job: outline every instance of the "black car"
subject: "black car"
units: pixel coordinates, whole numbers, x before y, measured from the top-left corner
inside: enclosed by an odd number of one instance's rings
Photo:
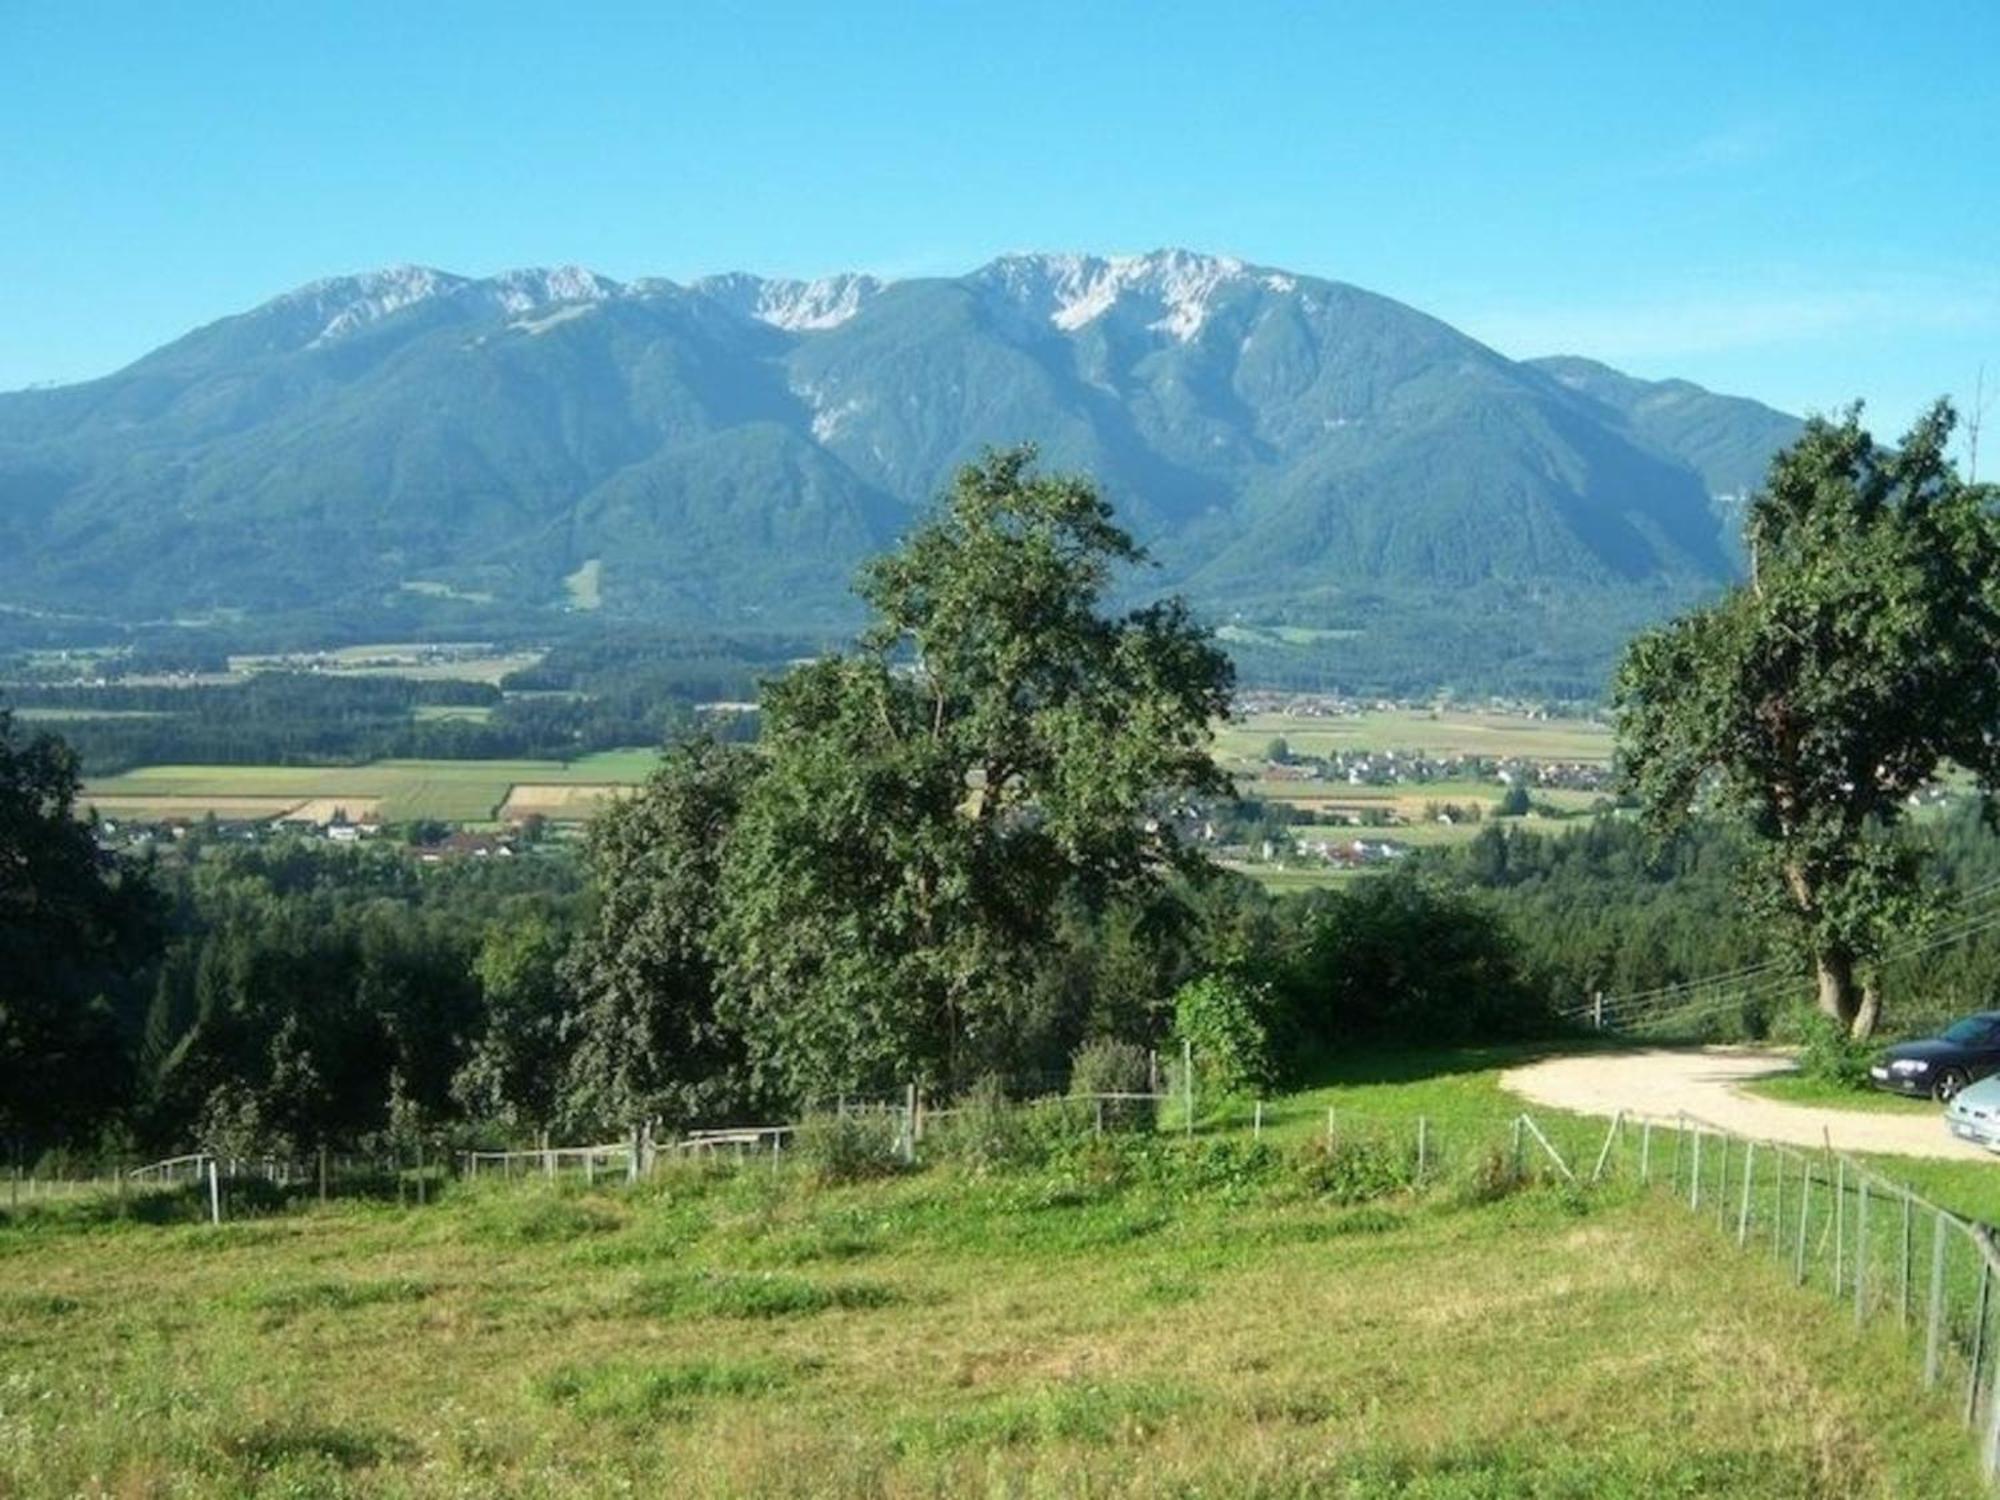
[[[2000,1012],[1984,1012],[1959,1020],[1936,1037],[1899,1044],[1888,1048],[1868,1072],[1874,1087],[1905,1095],[1947,1101],[1970,1082],[2000,1071]]]

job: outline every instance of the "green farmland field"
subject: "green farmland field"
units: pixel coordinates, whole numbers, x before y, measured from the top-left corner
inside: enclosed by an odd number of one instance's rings
[[[121,811],[133,816],[156,816],[160,810],[199,817],[203,799],[235,807],[246,799],[272,800],[274,813],[285,799],[301,802],[348,798],[379,804],[381,816],[388,821],[431,819],[455,823],[493,822],[514,784],[631,784],[642,780],[659,758],[653,749],[604,751],[568,762],[534,761],[385,760],[352,767],[185,765],[151,766],[86,782],[85,800],[107,812]]]
[[[1220,759],[1259,760],[1272,738],[1284,737],[1295,754],[1324,755],[1356,750],[1419,752],[1433,756],[1474,755],[1607,764],[1613,751],[1610,727],[1585,719],[1543,718],[1464,710],[1403,709],[1399,708],[1339,716],[1254,714],[1221,726],[1217,748]]]

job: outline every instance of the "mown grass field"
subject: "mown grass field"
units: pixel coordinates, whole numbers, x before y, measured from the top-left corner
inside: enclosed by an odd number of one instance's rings
[[[602,752],[567,762],[539,761],[385,760],[355,767],[186,765],[148,766],[118,775],[89,779],[84,789],[85,800],[107,814],[200,816],[208,803],[222,816],[256,815],[231,809],[268,804],[272,817],[308,800],[352,798],[374,800],[387,820],[436,819],[457,824],[495,821],[514,786],[637,784],[658,761],[656,750],[636,749]]]
[[[1714,1225],[1626,1184],[1588,1192],[1539,1186],[1482,1202],[1456,1166],[1431,1189],[1345,1205],[1299,1165],[1332,1106],[1347,1129],[1428,1119],[1444,1140],[1471,1143],[1515,1108],[1493,1083],[1503,1052],[1349,1060],[1325,1087],[1282,1101],[1260,1144],[1235,1137],[1086,1146],[1040,1165],[981,1171],[945,1164],[877,1183],[822,1187],[795,1168],[678,1169],[636,1189],[524,1183],[462,1186],[426,1210],[342,1205],[222,1226],[89,1223],[74,1211],[23,1214],[0,1232],[0,1493],[12,1495],[1419,1495],[1428,1497],[1923,1496],[1979,1493],[1971,1446],[1944,1402],[1917,1395],[1910,1352],[1886,1328],[1858,1334],[1840,1307],[1791,1285],[1767,1260],[1724,1251]]]
[[[1221,727],[1217,753],[1229,759],[1260,758],[1271,740],[1282,736],[1294,753],[1320,756],[1359,749],[1409,751],[1440,757],[1472,755],[1608,764],[1614,744],[1609,726],[1584,719],[1546,719],[1473,710],[1398,708],[1337,716],[1254,714]]]

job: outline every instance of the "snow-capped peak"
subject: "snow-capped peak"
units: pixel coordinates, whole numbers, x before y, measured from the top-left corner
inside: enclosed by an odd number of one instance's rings
[[[479,285],[490,289],[499,307],[511,315],[533,312],[556,305],[607,301],[622,294],[625,289],[617,282],[580,266],[567,265],[554,268],[526,268],[504,272]]]
[[[274,300],[277,307],[308,309],[314,317],[323,320],[311,342],[317,344],[331,340],[429,298],[452,293],[468,283],[465,278],[423,266],[405,265],[314,281]]]
[[[1206,320],[1218,293],[1229,287],[1256,281],[1273,291],[1288,292],[1295,286],[1291,277],[1250,266],[1234,257],[1205,255],[1178,249],[1165,249],[1141,255],[1016,254],[1002,257],[975,274],[1062,331],[1081,329],[1126,299],[1143,299],[1159,315],[1147,326],[1183,342],[1195,337]]]
[[[813,331],[837,327],[855,315],[867,301],[882,289],[883,283],[871,275],[847,273],[809,280],[768,279],[738,272],[704,278],[694,284],[694,290],[719,301],[741,315],[790,331]]]

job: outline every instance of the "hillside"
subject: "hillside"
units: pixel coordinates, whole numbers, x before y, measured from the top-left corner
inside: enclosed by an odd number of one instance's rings
[[[1337,658],[1380,650],[1426,624],[1488,636],[1494,619],[1512,622],[1522,650],[1601,656],[1613,634],[1731,576],[1729,505],[1797,424],[1778,412],[1679,382],[1648,384],[1580,359],[1516,363],[1425,314],[1356,287],[1180,250],[1135,257],[1010,255],[959,278],[616,282],[575,268],[472,279],[410,267],[318,282],[196,331],[100,381],[0,396],[0,603],[125,620],[445,603],[512,622],[584,603],[615,617],[764,629],[840,622],[853,563],[888,543],[981,445],[1036,440],[1050,466],[1089,469],[1163,565],[1142,586],[1181,588],[1215,616],[1363,631]]]

